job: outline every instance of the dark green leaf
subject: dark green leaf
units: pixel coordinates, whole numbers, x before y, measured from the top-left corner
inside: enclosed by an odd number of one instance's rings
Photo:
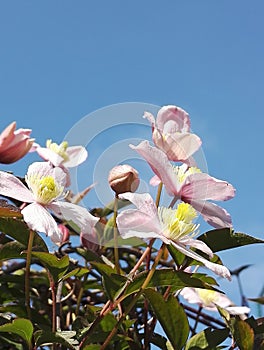
[[[10,242],[5,244],[0,247],[0,260],[12,259],[17,258],[21,258],[21,254],[26,248],[24,245],[16,241],[12,241]]]
[[[74,339],[72,339],[75,335],[75,331],[68,331],[56,332],[55,334],[49,331],[45,330],[46,331],[39,330],[34,333],[35,343],[36,341],[36,346],[40,346],[44,344],[61,344],[68,348],[72,350],[78,350],[78,345],[77,347],[78,342]]]
[[[264,304],[264,295],[263,297],[253,298],[248,298],[248,300],[259,303],[260,304]]]
[[[227,328],[221,329],[216,329],[214,330],[210,328],[208,328],[203,331],[195,335],[191,338],[189,340],[186,345],[185,350],[210,350],[214,349],[217,345],[221,344],[228,336],[230,332],[231,331]]]
[[[243,233],[234,232],[229,228],[225,228],[221,229],[210,230],[197,238],[201,240],[207,244],[211,249],[214,252],[225,250],[251,244],[264,243],[264,240],[258,239]]]
[[[21,220],[13,218],[0,218],[0,231],[5,233],[20,243],[27,247],[29,238],[29,233],[30,231],[26,224]],[[34,237],[33,246],[33,250],[37,248],[38,250],[43,251],[48,251],[48,249],[44,241],[39,235],[35,233]]]
[[[13,333],[19,336],[24,340],[25,340],[29,348],[31,347],[31,341],[33,333],[33,326],[31,322],[29,320],[21,318],[17,318],[11,323],[7,323],[1,326],[0,327],[0,332],[8,332]]]
[[[147,289],[143,292],[149,301],[157,317],[157,318],[175,350],[181,350],[186,341],[188,337],[189,331],[189,327],[188,320],[183,308],[174,296],[170,295],[168,299],[164,300],[163,296],[155,290],[151,289]]]
[[[62,277],[62,280],[65,280],[73,276],[76,277],[80,278],[81,277],[84,275],[89,273],[89,269],[85,268],[83,268],[79,267],[79,268],[74,269]]]
[[[251,350],[253,349],[254,341],[254,332],[252,328],[250,327],[248,323],[238,318],[234,318],[232,321],[233,325],[233,330],[232,332],[235,340],[240,350]]]
[[[53,278],[54,282],[56,282],[61,278],[63,277],[65,272],[68,270],[69,262],[69,257],[66,255],[61,258],[61,259],[57,258],[54,254],[43,252],[32,252],[32,257],[39,259],[42,264],[47,268]]]

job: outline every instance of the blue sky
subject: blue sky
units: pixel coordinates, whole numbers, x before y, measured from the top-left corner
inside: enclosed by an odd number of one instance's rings
[[[178,1],[93,1],[20,1],[14,0],[0,3],[0,130],[15,119],[19,127],[33,128],[32,134],[42,146],[48,137],[59,143],[84,116],[92,114],[90,130],[103,131],[107,134],[100,134],[88,148],[90,155],[86,165],[80,167],[80,186],[89,184],[95,174],[96,155],[103,155],[114,162],[108,153],[111,144],[134,137],[132,128],[105,130],[107,123],[112,123],[112,115],[98,111],[114,104],[129,102],[157,105],[175,104],[187,110],[191,116],[192,130],[202,138],[204,152],[210,175],[230,181],[237,189],[236,199],[223,204],[232,215],[235,229],[263,239],[263,134],[264,48],[263,44],[264,30],[263,16],[264,6],[262,1],[227,0],[215,1],[208,0]],[[262,288],[264,280],[263,245],[236,249],[231,252],[224,252],[220,254],[230,270],[249,263],[254,265],[240,275],[245,282],[245,293],[251,297],[256,297]],[[134,114],[120,114],[118,123],[142,123],[142,113],[139,108]],[[17,162],[14,166],[1,168],[14,170],[18,175],[24,175],[30,157]],[[223,283],[224,288],[235,301],[239,302],[236,280],[232,284]],[[145,128],[141,125],[135,138],[145,137]],[[86,205],[93,207],[96,196],[91,194]],[[104,168],[99,162],[99,170]]]

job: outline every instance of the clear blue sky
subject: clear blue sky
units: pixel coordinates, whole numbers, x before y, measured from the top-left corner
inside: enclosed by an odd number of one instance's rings
[[[263,239],[263,140],[264,44],[263,1],[228,0],[214,1],[210,0],[176,1],[82,1],[20,1],[14,0],[0,2],[0,130],[15,119],[19,127],[32,128],[36,141],[43,145],[48,137],[59,143],[73,126],[86,115],[109,105],[124,102],[137,102],[158,105],[175,104],[185,109],[190,113],[193,131],[201,137],[210,175],[228,180],[237,188],[237,197],[224,205],[232,215],[235,229]],[[253,263],[252,267],[243,273],[246,295],[256,298],[264,283],[264,265],[263,261],[264,245],[237,249],[230,252],[223,252],[221,256],[228,267],[232,269],[244,264]],[[23,176],[28,164],[26,158],[10,168]],[[223,285],[229,289],[229,295],[238,302],[236,281]],[[142,122],[140,112],[131,122]],[[94,172],[88,161],[84,171]],[[103,149],[104,143],[103,139],[98,147]],[[92,118],[93,128],[98,119]]]

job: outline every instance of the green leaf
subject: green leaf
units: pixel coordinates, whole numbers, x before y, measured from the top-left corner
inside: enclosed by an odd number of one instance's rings
[[[154,287],[165,286],[172,286],[174,290],[178,290],[187,287],[203,288],[212,289],[212,287],[206,283],[197,278],[193,277],[192,274],[187,273],[182,271],[176,271],[173,269],[169,269],[163,268],[165,269],[160,269],[155,271],[153,275],[151,280],[148,285],[148,288]],[[127,296],[140,290],[141,287],[145,280],[148,273],[149,272],[145,271],[138,274],[132,282],[128,286],[124,294],[126,296]],[[115,294],[117,295],[122,291],[119,291]]]
[[[232,324],[233,322],[233,330],[231,330],[233,334],[235,340],[240,350],[251,350],[253,349],[254,341],[254,332],[252,328],[250,327],[248,323],[238,318],[234,318]]]
[[[38,259],[46,268],[50,273],[53,278],[54,282],[58,282],[58,280],[62,278],[67,270],[68,270],[69,264],[69,259],[68,255],[63,256],[61,259],[57,258],[54,254],[43,252],[32,252],[32,257],[34,257]]]
[[[17,258],[21,258],[21,254],[26,248],[24,245],[16,241],[12,241],[5,244],[0,247],[0,260],[4,260]]]
[[[72,350],[78,350],[78,341],[71,338],[75,336],[76,332],[72,331],[66,331],[56,332],[55,334],[49,331],[45,330],[46,331],[40,330],[34,333],[35,342],[37,347],[42,345],[45,344],[61,344],[68,348]]]
[[[213,252],[215,252],[238,247],[251,244],[264,243],[264,240],[258,239],[243,233],[234,232],[229,228],[224,228],[222,229],[216,229],[209,231],[198,237],[199,240],[201,240],[209,246]]]
[[[104,286],[109,298],[113,301],[116,294],[116,291],[120,289],[127,282],[127,278],[123,276],[116,273],[116,269],[111,267],[111,266],[104,264],[95,262],[91,262],[91,265],[103,276],[103,280]]]
[[[14,218],[1,218],[0,216],[0,231],[3,232],[11,237],[20,243],[27,247],[28,243],[30,230],[24,222],[24,221]],[[48,252],[48,249],[45,242],[44,241],[39,235],[35,233],[34,236],[33,246],[33,250],[38,248],[38,251],[44,251]]]
[[[76,277],[80,278],[81,277],[84,275],[89,273],[89,269],[85,268],[83,268],[79,267],[79,268],[74,269],[65,275],[63,276],[61,280],[65,280],[73,276]]]
[[[164,331],[168,337],[172,345],[175,350],[181,350],[187,339],[188,338],[189,330],[188,320],[183,308],[174,296],[170,295],[167,300],[164,300],[163,296],[155,290],[151,289],[147,289],[143,292],[149,301]]]
[[[217,345],[221,344],[228,336],[230,332],[228,328],[220,329],[216,329],[214,330],[210,328],[208,328],[203,331],[195,335],[191,338],[189,340],[186,345],[185,350],[210,350],[214,349]]]
[[[31,348],[31,341],[33,333],[33,326],[31,322],[29,320],[21,318],[17,318],[11,323],[7,323],[1,326],[0,327],[0,332],[8,332],[13,333],[19,336],[24,340],[25,340],[29,348]]]
[[[263,297],[253,298],[248,298],[248,300],[259,303],[260,304],[264,304],[264,295]]]
[[[6,337],[0,336],[0,343],[2,346],[5,345],[10,345],[9,349],[16,350],[24,350],[23,344],[19,344],[19,343],[13,341]],[[11,335],[10,336],[11,338]]]

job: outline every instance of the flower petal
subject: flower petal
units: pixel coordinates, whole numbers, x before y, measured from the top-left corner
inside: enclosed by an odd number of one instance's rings
[[[161,229],[160,224],[156,217],[151,216],[145,213],[138,210],[130,209],[122,212],[117,216],[117,224],[120,235],[124,238],[131,238],[136,237],[141,238],[145,240],[154,238],[158,238],[162,240],[168,244],[169,240],[160,233]]]
[[[53,167],[50,162],[35,162],[30,165],[28,169],[27,176],[29,178],[32,176],[36,176],[41,178],[50,176],[53,177],[57,184],[63,187],[65,187],[66,182],[67,178],[67,174],[59,167]]]
[[[5,196],[16,199],[22,202],[30,203],[34,201],[33,195],[29,189],[17,178],[13,175],[5,172],[0,171],[0,195]]]
[[[198,200],[223,200],[223,201],[231,199],[235,196],[235,190],[233,186],[227,182],[212,177],[205,173],[196,173],[188,176],[182,188],[182,196],[191,200],[193,199]]]
[[[235,315],[241,315],[248,314],[250,312],[250,308],[243,306],[228,306],[230,307],[226,307],[226,309],[230,314]]]
[[[165,153],[157,148],[150,145],[148,141],[145,140],[140,143],[138,146],[130,145],[130,147],[138,152],[148,163],[152,169],[154,173],[158,176],[165,186],[167,191],[169,195],[179,195],[180,184],[177,182],[177,178],[175,174],[172,166],[167,157]]]
[[[200,255],[193,251],[189,250],[179,242],[175,242],[171,241],[171,245],[172,244],[181,252],[187,256],[188,256],[198,261],[202,262],[205,266],[216,274],[229,280],[231,280],[231,276],[230,272],[225,266],[214,263],[211,262],[200,256]]]
[[[156,123],[158,129],[161,130],[166,133],[174,133],[178,131],[183,132],[189,132],[190,130],[190,119],[188,113],[179,107],[172,105],[168,105],[162,107],[157,114]]]
[[[59,155],[50,149],[48,148],[40,147],[36,147],[36,151],[39,155],[42,158],[46,161],[52,162],[51,163],[55,166],[60,166],[64,161],[64,159]]]
[[[58,201],[48,204],[48,208],[52,210],[59,218],[73,221],[80,228],[83,233],[91,233],[93,228],[95,225],[99,220],[99,218],[94,216],[85,208],[78,205],[66,202]]]
[[[181,239],[180,240],[181,243],[197,249],[205,253],[211,258],[212,258],[214,254],[213,253],[211,249],[203,242],[199,240],[193,239],[186,236],[187,237],[185,237]]]
[[[25,221],[29,227],[31,229],[35,231],[42,232],[49,236],[54,243],[60,243],[62,239],[62,234],[58,227],[56,222],[49,212],[41,205],[37,203],[32,203],[24,208],[21,212],[23,216]]]
[[[189,203],[199,212],[200,212],[206,222],[210,225],[216,228],[232,227],[232,220],[230,214],[223,208],[213,203],[204,201],[193,200]]]
[[[63,165],[66,167],[73,167],[77,166],[82,163],[87,159],[88,155],[88,153],[86,149],[82,146],[71,146],[67,148],[67,153],[69,157],[69,160],[64,162]]]
[[[177,162],[178,161],[185,161],[189,159],[193,153],[194,153],[198,150],[202,143],[200,139],[197,135],[190,133],[182,133],[178,132],[173,134],[161,134],[158,130],[154,130],[153,135],[153,140],[155,145],[165,152],[169,160]]]
[[[139,210],[144,213],[153,218],[158,217],[158,213],[156,205],[153,200],[149,193],[137,193],[127,192],[119,195],[119,198],[128,200],[136,206],[138,210]]]

